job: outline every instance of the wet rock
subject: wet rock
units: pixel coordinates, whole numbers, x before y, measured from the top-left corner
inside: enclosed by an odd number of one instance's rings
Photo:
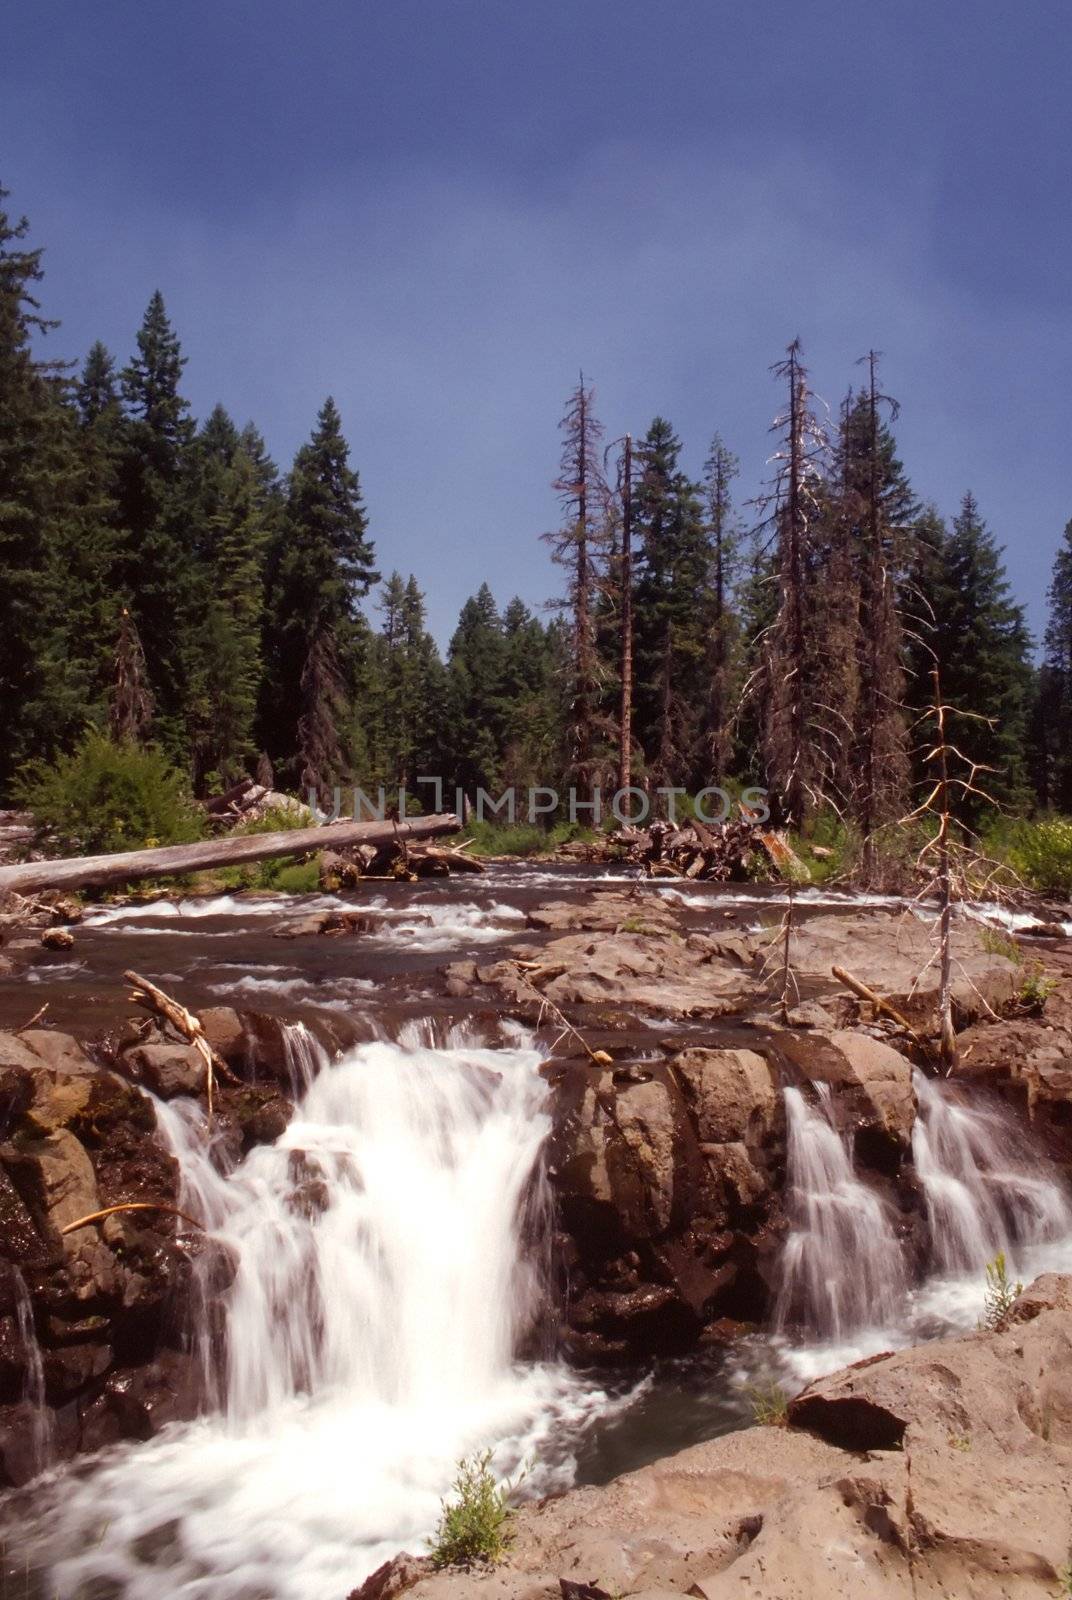
[[[493,1581],[497,1600],[550,1600],[571,1585],[594,1586],[609,1594],[688,1595],[700,1600],[819,1600],[934,1600],[947,1596],[997,1600],[1049,1600],[1066,1569],[1072,1500],[1069,1445],[1072,1438],[1072,1280],[1050,1280],[1028,1290],[1041,1308],[1033,1318],[1000,1334],[978,1334],[875,1358],[817,1382],[789,1405],[791,1427],[746,1429],[672,1455],[609,1483],[520,1508],[513,1522],[514,1543]],[[467,1574],[424,1571],[410,1587],[414,1600],[451,1600],[476,1592]]]
[[[700,1140],[715,1143],[746,1141],[752,1143],[763,1142],[784,1120],[780,1089],[775,1072],[762,1056],[753,1051],[697,1048],[678,1054],[673,1063],[674,1073],[683,1084]]]
[[[678,918],[673,908],[649,893],[596,892],[583,901],[550,902],[531,911],[527,918],[528,926],[537,929],[556,932],[596,931],[632,933],[653,938],[676,929]]]
[[[195,1046],[166,1043],[139,1044],[125,1051],[122,1058],[124,1069],[138,1083],[143,1084],[162,1099],[169,1099],[181,1095],[196,1095],[203,1089],[205,1082],[205,1061]]]
[[[891,1046],[860,1032],[839,1029],[827,1035],[812,1031],[802,1036],[787,1032],[778,1034],[776,1044],[778,1055],[793,1066],[804,1080],[830,1084],[834,1088],[837,1113],[841,1125],[855,1130],[861,1161],[880,1170],[895,1168],[909,1147],[917,1109],[910,1062]]]
[[[756,998],[759,989],[728,944],[703,935],[653,937],[647,934],[623,932],[594,936],[588,933],[568,934],[540,947],[517,946],[509,959],[477,967],[471,979],[468,962],[447,968],[448,981],[465,987],[468,994],[478,985],[490,987],[516,1004],[535,1006],[542,995],[568,1011],[577,1006],[611,1007],[661,1016],[718,1017],[741,1011]]]
[[[25,1138],[0,1147],[0,1159],[19,1194],[39,1227],[54,1229],[58,1234],[66,1224],[99,1208],[99,1197],[94,1171],[85,1148],[69,1130],[61,1128],[40,1139]]]
[[[857,911],[851,915],[819,916],[802,921],[793,932],[792,965],[796,977],[821,980],[833,989],[839,985],[831,970],[837,964],[893,1003],[911,1021],[929,1022],[935,1010],[938,981],[933,921],[925,921],[907,912]],[[979,923],[960,918],[953,929],[954,1007],[961,1028],[990,1010],[996,1013],[1013,1003],[1024,979],[1020,967],[1005,955],[988,949]],[[769,959],[769,941],[757,940],[754,947],[757,966]]]
[[[197,1014],[202,1030],[210,1046],[228,1065],[233,1066],[243,1061],[247,1052],[246,1028],[242,1018],[236,1010],[227,1006],[216,1006],[203,1009]]]
[[[40,943],[44,948],[52,950],[66,950],[74,946],[74,936],[66,928],[58,927],[52,927],[47,929],[41,934]]]
[[[170,1423],[190,1420],[199,1414],[203,1393],[197,1362],[191,1354],[174,1350],[164,1350],[151,1363],[137,1369],[112,1374],[103,1386],[108,1408],[118,1420],[121,1437],[131,1439],[148,1440]]]

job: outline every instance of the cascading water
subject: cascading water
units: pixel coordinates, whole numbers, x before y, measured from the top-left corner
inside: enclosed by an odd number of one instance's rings
[[[498,1446],[497,1465],[510,1472],[564,1420],[579,1419],[603,1399],[558,1367],[514,1363],[515,1341],[532,1317],[540,1285],[521,1235],[540,1193],[539,1150],[549,1127],[535,1049],[415,1048],[379,1042],[357,1048],[316,1075],[279,1142],[255,1149],[230,1176],[213,1166],[201,1110],[193,1101],[159,1106],[160,1122],[182,1165],[182,1208],[200,1217],[238,1262],[227,1304],[222,1413],[115,1455],[82,1481],[63,1480],[46,1514],[50,1580],[66,1595],[98,1587],[127,1600],[157,1600],[162,1593],[227,1600],[254,1595],[290,1600],[340,1600],[379,1560],[429,1533],[458,1456],[487,1444]],[[308,1035],[292,1039],[293,1065],[315,1050]],[[95,1544],[91,1529],[108,1525],[108,1540]],[[205,1359],[218,1359],[218,1348],[205,1338]]]
[[[16,1332],[23,1351],[25,1366],[23,1397],[32,1408],[33,1416],[31,1443],[32,1468],[36,1472],[43,1470],[51,1457],[53,1442],[49,1419],[52,1414],[45,1406],[45,1386],[42,1356],[34,1324],[32,1303],[22,1274],[18,1268],[12,1268],[14,1292]]]
[[[788,1125],[788,1203],[792,1227],[784,1247],[775,1322],[780,1331],[793,1324],[810,1328],[822,1338],[839,1341],[860,1329],[887,1325],[900,1309],[905,1287],[904,1257],[881,1198],[854,1175],[850,1142],[838,1132],[832,1121],[829,1085],[818,1084],[816,1105],[810,1105],[801,1089],[787,1088],[784,1093]]]
[[[1056,1176],[1034,1152],[1028,1152],[1010,1115],[995,1106],[964,1103],[952,1088],[917,1072],[914,1077],[919,1110],[912,1137],[913,1160],[926,1200],[932,1255],[940,1270],[949,1274],[980,1273],[1000,1250],[1013,1258],[1024,1251],[1072,1236],[1072,1209]]]

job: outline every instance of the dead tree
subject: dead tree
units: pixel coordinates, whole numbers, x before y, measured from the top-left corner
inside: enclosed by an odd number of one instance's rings
[[[144,738],[153,715],[153,699],[148,686],[145,655],[136,624],[125,606],[121,612],[119,632],[114,662],[113,685],[109,708],[109,726],[112,737],[118,742],[140,743]]]
[[[551,545],[553,560],[568,571],[568,602],[572,611],[572,634],[569,737],[571,769],[582,789],[591,787],[593,767],[593,730],[598,694],[598,671],[593,619],[593,600],[597,581],[596,558],[600,542],[606,496],[598,446],[604,432],[593,411],[594,389],[585,386],[582,372],[578,386],[570,396],[560,427],[564,435],[560,474],[553,484],[563,503],[565,519],[561,528],[544,536]]]
[[[953,1001],[953,956],[952,933],[955,903],[985,897],[1000,898],[1014,878],[1008,868],[987,858],[964,825],[955,820],[954,797],[968,795],[997,804],[978,784],[979,774],[992,770],[970,760],[948,739],[948,718],[957,715],[987,722],[975,713],[960,712],[943,702],[938,665],[931,668],[932,702],[923,717],[932,724],[932,742],[923,762],[934,774],[929,792],[921,804],[903,820],[907,823],[921,820],[935,825],[935,831],[918,853],[916,865],[924,880],[917,899],[938,903],[934,961],[939,969],[938,1003],[939,1057],[947,1075],[953,1071],[958,1060]]]

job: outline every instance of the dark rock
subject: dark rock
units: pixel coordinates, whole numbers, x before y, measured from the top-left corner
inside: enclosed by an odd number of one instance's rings
[[[168,1043],[148,1043],[137,1045],[125,1051],[122,1058],[124,1068],[135,1082],[143,1084],[163,1100],[182,1095],[195,1096],[204,1088],[206,1072],[204,1059],[194,1046]]]
[[[153,1437],[168,1423],[191,1420],[199,1414],[203,1397],[198,1365],[192,1354],[165,1349],[150,1363],[137,1369],[112,1373],[105,1382],[104,1391],[109,1408],[118,1420],[122,1438],[143,1440]]]

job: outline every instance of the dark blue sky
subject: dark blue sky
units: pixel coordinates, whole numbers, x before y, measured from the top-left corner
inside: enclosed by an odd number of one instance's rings
[[[536,605],[557,587],[538,534],[553,522],[558,415],[579,366],[592,376],[609,437],[667,414],[685,440],[685,464],[697,473],[716,428],[742,458],[742,498],[762,480],[777,393],[766,369],[799,333],[819,392],[835,407],[869,345],[884,351],[884,384],[903,404],[898,441],[918,492],[949,515],[970,486],[999,539],[1037,632],[1056,541],[1072,512],[1070,97],[1072,54],[1067,4],[948,0],[883,4],[601,0],[215,0],[82,6],[44,1],[7,9],[0,65],[0,176],[46,249],[45,307],[64,322],[55,347],[76,357],[99,335],[125,361],[149,292],[160,286],[189,358],[185,387],[200,415],[219,398],[239,420],[254,419],[285,466],[326,394],[335,393],[364,485],[381,567],[418,573],[438,635],[448,634],[461,601],[486,577],[503,602],[516,590]]]

